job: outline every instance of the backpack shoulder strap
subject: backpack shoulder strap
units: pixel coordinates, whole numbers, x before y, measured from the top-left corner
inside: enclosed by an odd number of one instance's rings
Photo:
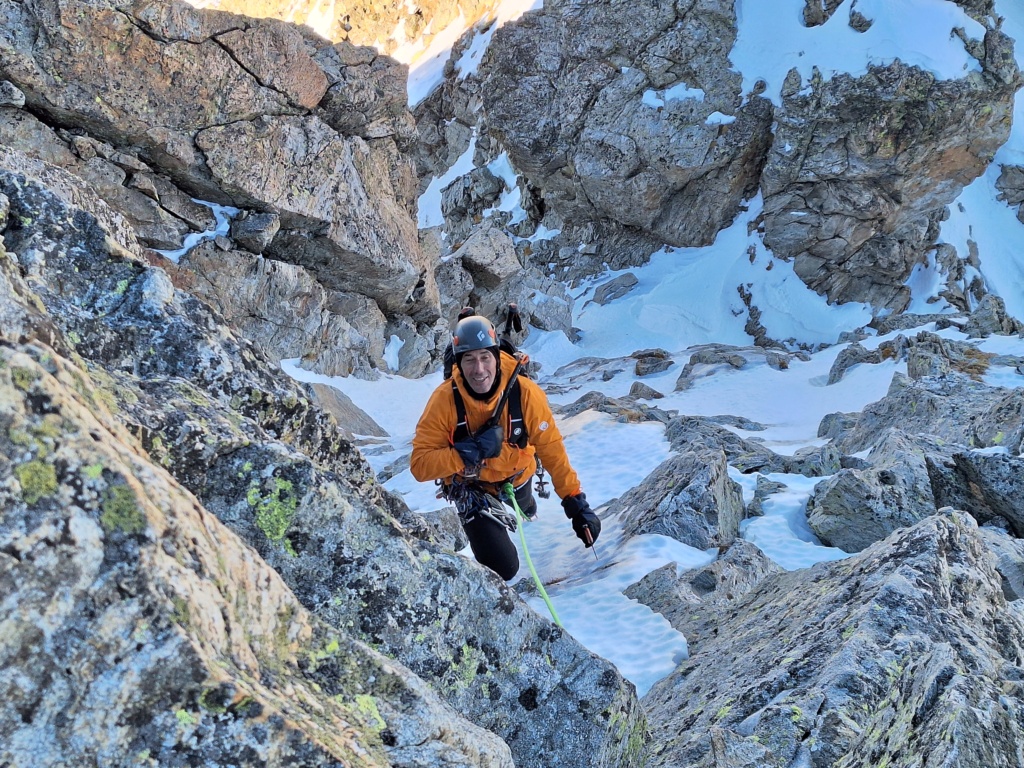
[[[456,412],[457,423],[453,432],[452,441],[457,442],[465,440],[470,437],[470,433],[465,405],[454,379],[452,377],[451,382]]]
[[[523,414],[522,403],[522,393],[518,375],[513,383],[508,401],[509,425],[509,433],[507,437],[508,442],[522,449],[528,445],[528,435]]]
[[[522,449],[528,445],[528,435],[523,414],[522,403],[522,394],[518,376],[511,386],[507,404],[509,419],[509,429],[506,438],[507,442]],[[456,384],[453,378],[451,382],[457,421],[452,437],[452,441],[456,442],[468,439],[471,434],[469,429],[465,404]]]

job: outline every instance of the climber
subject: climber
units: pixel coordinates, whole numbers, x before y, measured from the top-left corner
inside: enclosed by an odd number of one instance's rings
[[[510,482],[518,506],[527,520],[535,518],[537,505],[533,496],[532,481],[539,457],[551,475],[554,488],[577,536],[590,548],[602,530],[599,517],[591,510],[569,459],[544,391],[533,381],[519,374],[521,361],[501,349],[494,326],[486,317],[471,315],[459,320],[453,335],[454,369],[451,377],[434,390],[416,427],[409,469],[418,481],[439,481],[442,495],[454,502],[476,559],[508,582],[519,572],[518,553],[507,532],[516,530],[516,522],[501,502],[501,487]]]
[[[519,354],[512,336],[513,332],[522,333],[523,327],[520,312],[516,303],[508,303],[503,330],[499,338],[499,349],[513,355]],[[443,353],[443,364],[444,378],[449,379],[455,363],[455,356],[452,342],[449,342]],[[477,314],[473,306],[465,306],[460,311],[457,317],[458,322],[465,318]],[[529,375],[525,363],[521,375]]]

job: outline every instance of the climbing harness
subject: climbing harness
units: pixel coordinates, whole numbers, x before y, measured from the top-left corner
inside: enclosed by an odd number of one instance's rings
[[[547,606],[554,622],[557,626],[562,627],[559,617],[542,583],[530,557],[523,529],[520,525],[519,530],[520,540],[524,556],[539,593]],[[523,514],[515,498],[515,490],[511,483],[506,482],[502,487],[502,491],[508,499],[516,514],[516,520],[520,522],[523,518]]]
[[[510,513],[498,497],[482,488],[478,484],[454,479],[448,483],[438,480],[439,489],[438,498],[444,498],[454,504],[459,518],[464,526],[480,516],[488,518],[504,527],[510,532],[515,532],[518,524],[515,516]]]

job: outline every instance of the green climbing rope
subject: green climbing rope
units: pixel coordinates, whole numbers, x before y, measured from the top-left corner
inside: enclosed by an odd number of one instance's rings
[[[524,518],[515,497],[514,487],[509,483],[505,483],[502,487],[502,491],[506,494],[516,514],[520,539],[525,559],[540,594],[548,608],[555,624],[560,627],[562,626],[556,611],[531,560],[527,546],[524,531]]]

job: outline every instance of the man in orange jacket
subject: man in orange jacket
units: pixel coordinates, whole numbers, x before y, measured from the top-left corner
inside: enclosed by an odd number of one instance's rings
[[[412,474],[418,481],[442,480],[447,495],[454,500],[476,560],[510,581],[519,570],[518,554],[505,526],[478,503],[484,493],[493,498],[506,482],[513,484],[517,504],[528,519],[537,513],[531,485],[538,457],[551,476],[554,488],[578,537],[590,548],[598,537],[602,525],[582,493],[578,477],[571,465],[544,391],[531,379],[515,376],[518,360],[500,349],[495,327],[485,317],[474,315],[459,320],[452,339],[456,362],[450,381],[446,380],[434,390],[416,427],[410,464]],[[512,423],[509,401],[515,394],[509,395],[494,425],[489,423],[507,387],[517,382],[523,423]]]

